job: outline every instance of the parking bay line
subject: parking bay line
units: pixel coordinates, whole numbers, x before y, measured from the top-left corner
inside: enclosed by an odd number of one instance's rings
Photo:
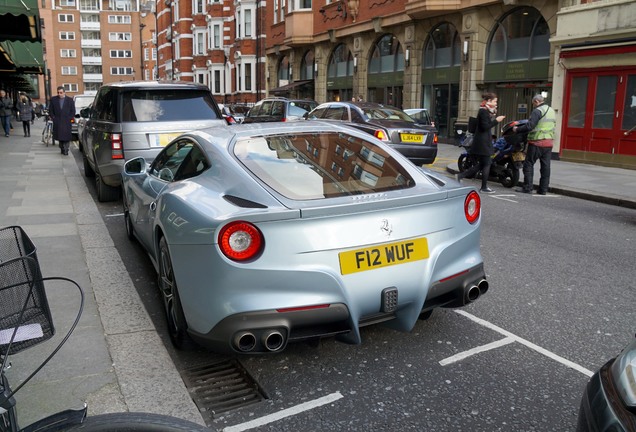
[[[339,399],[344,398],[340,392],[336,392],[315,400],[303,403],[266,416],[236,425],[227,427],[223,429],[223,432],[239,432],[262,426],[300,413],[312,409],[334,402]]]
[[[535,351],[547,357],[590,377],[595,373],[575,363],[545,349],[531,342],[501,328],[489,322],[475,316],[462,310],[455,310],[454,312],[460,314],[476,323],[488,328],[505,336],[504,339],[463,352],[438,362],[443,366],[461,360],[475,354],[506,345],[512,342],[518,342]]]

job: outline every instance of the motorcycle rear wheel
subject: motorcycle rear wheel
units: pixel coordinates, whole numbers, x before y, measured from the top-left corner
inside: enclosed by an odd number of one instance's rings
[[[500,171],[498,175],[498,179],[504,187],[508,188],[512,188],[518,184],[520,175],[519,170],[515,167],[515,163],[512,161],[507,161],[503,166]]]
[[[470,155],[464,154],[463,154],[459,156],[457,164],[458,164],[458,168],[460,172],[463,172],[469,169],[475,165],[476,163],[475,159]]]

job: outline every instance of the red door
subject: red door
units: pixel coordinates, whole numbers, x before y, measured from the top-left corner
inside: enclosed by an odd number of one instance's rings
[[[605,70],[578,70],[568,74],[566,86],[563,134],[563,149],[612,154],[629,155],[636,156],[636,70],[612,68]]]

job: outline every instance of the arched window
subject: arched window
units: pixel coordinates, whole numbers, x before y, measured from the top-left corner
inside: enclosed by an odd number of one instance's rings
[[[461,48],[460,37],[455,27],[449,23],[442,23],[431,31],[424,52],[424,58],[423,65],[425,69],[430,69],[455,66],[461,65]]]
[[[278,67],[278,77],[279,83],[282,81],[289,81],[290,77],[290,71],[289,58],[285,55],[280,61]]]
[[[402,71],[404,70],[404,53],[398,40],[395,36],[388,34],[382,37],[375,45],[370,57],[369,68],[368,70],[369,74]]]
[[[301,62],[300,75],[300,79],[303,80],[314,79],[314,65],[315,63],[314,52],[310,50],[304,55]]]
[[[550,46],[549,42],[550,32],[547,23],[540,13],[534,7],[519,7],[504,15],[495,25],[488,42],[487,53],[487,63],[500,63],[514,61],[545,59],[549,58],[550,52]]]
[[[340,77],[346,77],[353,76],[353,57],[349,49],[344,44],[340,44],[333,51],[330,58],[328,67],[327,76],[331,78]]]

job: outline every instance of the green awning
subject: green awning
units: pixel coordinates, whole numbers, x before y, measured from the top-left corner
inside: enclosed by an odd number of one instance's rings
[[[41,42],[4,41],[0,43],[0,72],[14,72],[23,73],[44,74],[43,50]]]
[[[41,41],[41,35],[39,11],[37,0],[0,0],[0,41],[10,40],[11,41]]]

